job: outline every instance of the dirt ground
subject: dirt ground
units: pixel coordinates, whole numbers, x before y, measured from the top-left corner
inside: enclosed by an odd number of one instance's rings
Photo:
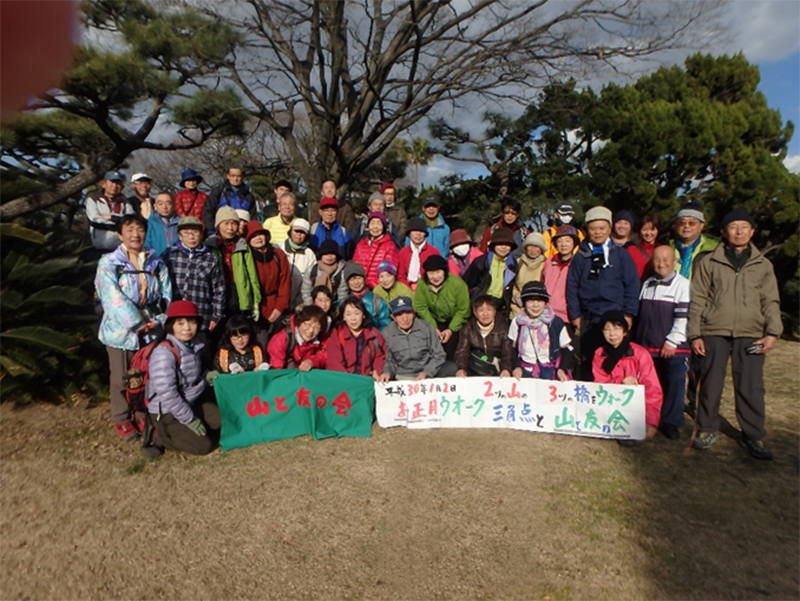
[[[120,442],[110,427],[106,405],[90,409],[38,405],[23,409],[0,406],[0,599],[797,599],[800,595],[800,414],[798,405],[800,345],[783,341],[767,361],[769,443],[777,458],[772,463],[756,462],[736,445],[733,428],[708,452],[686,451],[692,420],[687,420],[682,441],[657,440],[629,450],[609,441],[514,431],[373,429],[372,438],[314,441],[307,436],[194,459],[171,452],[154,462],[141,458],[137,444]],[[730,390],[723,401],[723,415],[735,425]]]

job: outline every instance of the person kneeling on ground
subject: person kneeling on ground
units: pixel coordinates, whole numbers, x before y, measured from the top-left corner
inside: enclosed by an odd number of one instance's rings
[[[662,389],[651,356],[645,348],[629,341],[629,328],[625,314],[620,311],[608,311],[602,315],[598,325],[602,333],[604,341],[594,354],[592,368],[595,382],[631,385],[645,385],[645,406],[646,438],[650,439],[655,436],[659,423],[663,396]]]
[[[354,297],[349,297],[342,304],[337,322],[328,340],[328,370],[371,376],[378,382],[383,371],[387,352],[385,342],[379,331],[375,328],[362,301]]]
[[[154,459],[168,449],[199,455],[209,454],[218,444],[221,416],[207,383],[201,353],[204,345],[196,340],[201,319],[194,303],[185,300],[173,302],[169,307],[165,327],[167,339],[154,349],[150,359],[146,392],[149,403],[148,409],[154,428],[152,444],[143,446],[144,454]]]
[[[495,299],[487,295],[481,295],[471,303],[473,316],[461,330],[455,355],[455,362],[458,368],[457,377],[475,376],[490,377],[496,376],[505,377],[510,376],[513,368],[513,346],[508,337],[509,322],[506,316],[497,312]]]
[[[570,336],[562,319],[556,315],[548,303],[549,295],[544,284],[537,281],[525,283],[520,296],[519,302],[524,308],[511,323],[508,332],[508,337],[515,345],[513,374],[516,378],[527,377],[550,380],[567,381],[571,379],[572,361],[573,356]]]
[[[384,328],[381,332],[386,342],[387,356],[385,367],[379,381],[386,382],[393,379],[404,380],[420,380],[432,377],[453,377],[457,370],[456,365],[447,360],[435,329],[425,321],[416,317],[411,299],[402,296],[393,300],[390,304],[393,322]]]

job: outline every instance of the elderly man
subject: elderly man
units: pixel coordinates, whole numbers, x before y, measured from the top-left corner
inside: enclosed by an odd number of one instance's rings
[[[694,266],[701,257],[715,249],[719,243],[717,239],[703,235],[702,232],[705,225],[705,219],[702,205],[696,201],[688,201],[682,205],[676,216],[674,223],[674,238],[669,244],[674,248],[678,264],[677,271],[691,281]]]
[[[153,206],[153,199],[150,194],[152,183],[152,178],[144,173],[135,173],[131,179],[131,185],[134,190],[134,194],[128,197],[128,201],[133,206],[134,210],[147,220],[151,214]]]
[[[574,257],[567,278],[567,303],[568,315],[572,323],[581,333],[581,380],[592,381],[592,359],[595,351],[603,341],[602,333],[598,327],[600,317],[607,311],[623,311],[630,327],[638,311],[639,279],[633,259],[626,250],[615,245],[610,238],[612,225],[612,212],[604,207],[595,207],[586,212],[588,240],[583,242]]]
[[[341,259],[349,260],[352,257],[355,247],[351,234],[337,220],[339,204],[335,197],[325,197],[320,201],[319,212],[320,216],[319,221],[312,225],[310,245],[313,250],[317,251],[325,240],[333,240],[339,247]]]
[[[296,200],[294,194],[290,192],[285,192],[278,200],[278,214],[265,220],[262,225],[271,234],[271,242],[273,246],[280,246],[289,236],[291,225],[296,215]]]
[[[446,355],[433,326],[423,320],[416,317],[412,301],[409,297],[401,296],[392,300],[390,304],[393,321],[381,331],[387,346],[387,355],[384,371],[379,381],[386,382],[393,379],[404,380],[421,380],[431,377],[451,377],[456,375],[457,369],[455,364],[446,360]]]
[[[118,172],[107,172],[100,184],[100,189],[93,192],[85,200],[86,215],[89,223],[89,232],[90,242],[93,248],[93,252],[87,253],[87,259],[96,260],[104,253],[115,250],[120,244],[118,233],[119,224],[124,215],[136,213],[134,207],[121,193],[124,183],[124,175]]]
[[[387,219],[386,229],[385,233],[389,235],[396,248],[400,249],[400,241],[398,232],[385,210],[386,206],[386,199],[382,194],[375,192],[369,198],[367,206],[367,212],[357,220],[351,231],[352,236],[355,244],[369,236],[368,227],[369,219],[369,215],[373,213],[378,213],[386,215]]]
[[[213,188],[206,201],[203,210],[203,221],[207,231],[212,232],[216,229],[215,220],[218,209],[224,207],[229,207],[235,210],[246,210],[251,218],[255,212],[255,200],[248,187],[244,182],[244,175],[243,170],[237,167],[230,167],[226,174],[226,181]]]
[[[754,219],[743,209],[735,209],[722,218],[721,227],[724,242],[696,265],[691,287],[691,298],[687,333],[694,352],[701,357],[700,374],[701,383],[697,421],[698,433],[693,442],[694,448],[706,450],[715,442],[719,425],[719,409],[729,355],[732,360],[733,385],[737,420],[742,431],[740,443],[755,459],[772,460],[772,454],[765,445],[765,415],[763,369],[765,354],[774,348],[782,332],[778,287],[771,262],[751,243],[755,228]]]

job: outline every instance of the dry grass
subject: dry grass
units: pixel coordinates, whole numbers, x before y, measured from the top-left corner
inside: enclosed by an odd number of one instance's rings
[[[798,365],[800,344],[783,342],[768,360],[768,439],[778,459],[773,463],[754,462],[728,437],[707,452],[684,452],[688,437],[676,444],[662,438],[632,450],[600,440],[496,430],[373,430],[373,438],[315,441],[303,437],[195,459],[171,452],[156,462],[141,459],[136,445],[119,443],[108,424],[107,405],[89,410],[41,405],[24,409],[0,408],[1,465],[0,520],[0,599],[529,599],[786,599],[800,596]],[[734,422],[730,390],[723,402],[723,414]]]

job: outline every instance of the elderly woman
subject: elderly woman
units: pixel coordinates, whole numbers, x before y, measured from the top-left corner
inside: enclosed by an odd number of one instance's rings
[[[126,383],[125,376],[135,351],[152,340],[165,321],[167,308],[172,299],[172,287],[166,264],[151,250],[144,247],[147,228],[147,222],[138,214],[122,216],[118,229],[120,244],[113,252],[103,255],[99,261],[94,283],[103,311],[98,337],[106,347],[109,359],[110,379],[111,414],[116,431],[125,440],[137,439],[144,429],[145,414],[132,415],[125,396]]]
[[[458,369],[457,373],[458,377],[477,376],[509,376],[513,367],[513,345],[508,336],[509,321],[505,315],[498,313],[495,299],[487,295],[481,295],[473,300],[471,304],[473,316],[461,330],[455,355],[455,362]]]
[[[367,225],[368,236],[360,240],[357,245],[353,257],[353,261],[363,266],[366,274],[366,283],[368,288],[372,289],[379,284],[377,269],[380,263],[386,260],[398,263],[398,253],[397,248],[387,233],[387,216],[380,212],[369,213]]]

